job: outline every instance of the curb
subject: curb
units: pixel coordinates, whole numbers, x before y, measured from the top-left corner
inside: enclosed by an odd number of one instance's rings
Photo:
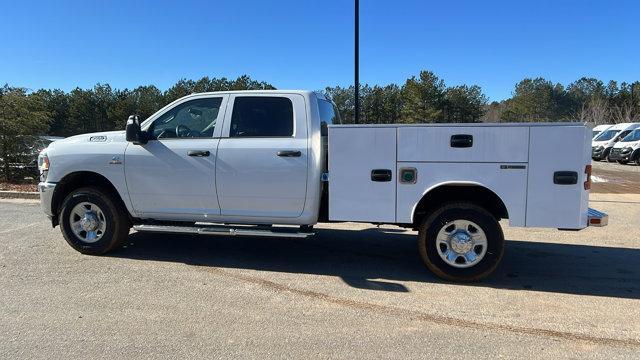
[[[39,200],[40,198],[39,193],[37,192],[31,192],[9,191],[0,191],[0,198],[3,199],[32,199]]]

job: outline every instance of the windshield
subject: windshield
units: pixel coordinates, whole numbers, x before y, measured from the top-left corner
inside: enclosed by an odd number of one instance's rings
[[[629,142],[640,141],[640,129],[636,129],[638,130],[635,130],[630,133],[621,140],[623,142]]]
[[[620,131],[616,130],[606,130],[598,135],[594,140],[595,141],[606,141],[610,140],[615,137],[615,135]]]
[[[597,135],[601,133],[601,131],[597,130],[593,130],[592,139],[596,137]]]

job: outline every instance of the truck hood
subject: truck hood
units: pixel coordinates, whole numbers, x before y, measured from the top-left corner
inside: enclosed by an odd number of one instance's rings
[[[639,147],[640,145],[640,141],[629,142],[625,142],[619,141],[621,142],[617,142],[613,147],[614,148],[624,148],[629,147],[634,148],[634,149]]]
[[[98,144],[118,142],[126,142],[125,130],[117,131],[100,132],[83,134],[70,137],[60,140],[53,142],[49,145],[48,150],[59,146],[82,143],[91,144]]]
[[[604,141],[592,141],[592,147],[596,147],[601,146],[605,148],[610,147],[611,147],[612,140],[606,140]]]

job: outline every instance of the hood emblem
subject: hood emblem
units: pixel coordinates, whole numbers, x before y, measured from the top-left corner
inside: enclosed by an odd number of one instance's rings
[[[91,136],[89,139],[90,142],[106,142],[107,138],[108,137],[101,135],[103,136]]]

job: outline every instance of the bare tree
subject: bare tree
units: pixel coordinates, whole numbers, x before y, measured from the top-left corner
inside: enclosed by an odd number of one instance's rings
[[[505,109],[505,105],[504,102],[495,102],[495,101],[491,103],[484,106],[484,115],[480,119],[481,122],[488,122],[493,123],[501,121],[502,115]]]
[[[615,123],[624,123],[639,122],[640,116],[637,112],[634,112],[633,105],[625,102],[623,105],[613,107],[612,116]]]
[[[596,125],[608,123],[607,122],[611,114],[611,110],[606,99],[599,97],[594,97],[587,103],[583,104],[580,111],[578,112],[577,117],[582,121],[592,123]]]

